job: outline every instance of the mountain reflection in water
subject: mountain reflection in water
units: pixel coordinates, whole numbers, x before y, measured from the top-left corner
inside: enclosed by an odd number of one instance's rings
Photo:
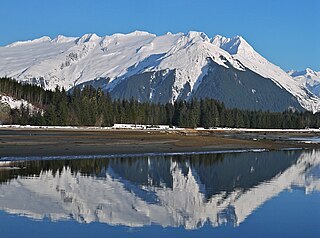
[[[225,223],[237,226],[259,207],[282,191],[291,187],[301,187],[308,193],[315,191],[320,191],[320,151],[280,151],[274,152],[188,155],[125,158],[37,161],[11,162],[12,169],[0,169],[0,209],[8,213],[21,215],[36,219],[48,218],[53,221],[73,219],[85,223],[96,222],[133,227],[139,227],[156,224],[166,227],[177,227],[182,226],[187,229],[196,229],[206,224],[210,224],[215,227]]]

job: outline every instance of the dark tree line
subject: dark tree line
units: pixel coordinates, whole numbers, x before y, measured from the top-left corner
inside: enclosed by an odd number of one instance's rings
[[[297,112],[287,111],[283,112],[253,111],[226,108],[223,103],[212,99],[206,99],[186,101],[178,101],[173,104],[169,103],[165,104],[158,104],[146,102],[142,103],[134,99],[128,100],[112,99],[109,93],[105,93],[100,89],[95,89],[89,86],[82,89],[76,88],[70,94],[63,89],[56,88],[55,91],[49,91],[37,86],[26,84],[22,84],[8,78],[0,78],[0,93],[6,95],[19,99],[24,99],[41,109],[36,112],[27,107],[22,106],[18,109],[11,109],[8,119],[2,123],[24,124],[37,125],[56,125],[111,126],[117,123],[144,124],[153,125],[165,124],[173,126],[184,127],[236,127],[259,128],[306,128],[304,127],[316,128],[320,127],[320,113],[313,114],[309,112]]]

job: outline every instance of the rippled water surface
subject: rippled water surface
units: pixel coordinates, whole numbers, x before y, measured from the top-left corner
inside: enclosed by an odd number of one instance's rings
[[[166,237],[320,237],[320,151],[313,150],[307,151],[293,150],[291,151],[202,154],[153,155],[117,158],[103,158],[77,159],[67,158],[38,160],[30,159],[23,161],[14,160],[5,162],[0,160],[0,237]]]

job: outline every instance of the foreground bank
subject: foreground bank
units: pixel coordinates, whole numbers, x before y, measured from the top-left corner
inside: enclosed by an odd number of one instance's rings
[[[208,130],[186,130],[182,129],[176,130],[120,130],[97,128],[41,128],[5,128],[0,128],[0,157],[13,156],[57,156],[80,155],[132,154],[151,153],[194,152],[198,152],[224,150],[257,149],[277,150],[295,148],[319,148],[319,144],[315,143],[305,143],[308,138],[317,138],[318,134],[318,130],[289,130],[285,131],[277,130],[238,130],[232,129],[228,130],[224,129]]]

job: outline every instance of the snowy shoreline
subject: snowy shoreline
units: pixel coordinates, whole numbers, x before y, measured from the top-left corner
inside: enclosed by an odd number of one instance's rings
[[[222,132],[220,131],[227,132],[297,132],[306,133],[311,132],[320,133],[320,128],[293,129],[269,129],[247,128],[226,128],[222,127],[208,128],[209,129],[198,127],[200,128],[181,128],[175,127],[171,128],[167,125],[144,125],[122,124],[116,124],[112,127],[106,127],[84,126],[42,126],[20,125],[0,125],[0,129],[37,129],[60,130],[93,130],[91,131],[100,130],[136,130],[138,131],[143,130],[178,131],[217,131]]]

